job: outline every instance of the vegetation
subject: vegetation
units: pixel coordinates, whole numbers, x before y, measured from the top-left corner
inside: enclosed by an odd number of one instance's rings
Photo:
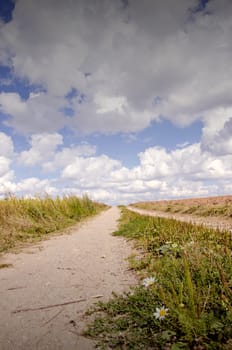
[[[191,214],[201,216],[215,216],[219,217],[221,216],[227,218],[232,218],[232,196],[217,196],[219,197],[198,198],[194,199],[174,200],[155,201],[147,202],[141,202],[133,204],[133,206],[138,208],[150,210],[164,211],[165,212],[187,214]]]
[[[88,216],[93,215],[106,207],[107,206],[91,201],[86,195],[82,198],[78,198],[74,196],[69,196],[62,198],[57,197],[56,200],[48,196],[44,198],[26,199],[19,199],[14,197],[10,197],[4,200],[0,200],[0,252],[6,251],[22,242],[32,242],[43,238],[50,233],[64,228]]]
[[[119,230],[114,234],[135,240],[137,246],[142,248],[143,254],[130,257],[131,267],[138,272],[141,280],[138,286],[131,288],[130,292],[121,295],[116,295],[107,303],[99,303],[88,312],[95,315],[95,319],[88,327],[84,334],[98,339],[98,347],[102,349],[153,349],[176,350],[186,349],[205,350],[221,349],[226,350],[232,349],[232,260],[232,240],[231,233],[225,231],[223,232],[170,219],[143,216],[124,209]]]

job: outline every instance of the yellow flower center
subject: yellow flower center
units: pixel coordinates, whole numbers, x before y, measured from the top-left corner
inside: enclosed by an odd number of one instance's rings
[[[165,309],[161,309],[163,310],[160,310],[160,316],[165,316],[167,312]]]

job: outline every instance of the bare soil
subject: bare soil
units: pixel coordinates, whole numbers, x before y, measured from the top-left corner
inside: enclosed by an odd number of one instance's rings
[[[73,228],[71,234],[54,237],[37,245],[27,248],[17,254],[13,253],[6,254],[1,257],[0,264],[9,264],[9,267],[0,269],[0,349],[5,350],[61,350],[65,349],[86,350],[94,349],[94,342],[82,336],[81,332],[86,327],[86,319],[85,312],[92,304],[99,300],[109,300],[113,291],[120,294],[136,282],[136,277],[128,268],[126,259],[132,252],[131,246],[125,239],[112,236],[111,233],[116,230],[120,212],[118,208],[111,208],[83,224]]]

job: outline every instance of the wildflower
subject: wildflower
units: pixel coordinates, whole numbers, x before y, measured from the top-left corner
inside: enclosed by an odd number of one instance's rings
[[[163,306],[160,308],[156,308],[156,313],[155,311],[154,316],[157,318],[155,319],[163,320],[166,316],[168,312],[168,309]]]
[[[178,244],[177,243],[173,243],[172,245],[172,249],[173,247],[174,249],[178,247]]]
[[[147,288],[152,285],[157,281],[155,277],[148,277],[143,280],[142,285],[146,288]]]

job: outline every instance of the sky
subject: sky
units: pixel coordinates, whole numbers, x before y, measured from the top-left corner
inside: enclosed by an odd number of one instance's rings
[[[130,203],[138,201],[212,196],[232,193],[232,0],[65,0],[0,0],[0,198],[4,198],[10,194],[24,197],[47,194],[53,196],[88,194],[91,199],[113,205]]]

